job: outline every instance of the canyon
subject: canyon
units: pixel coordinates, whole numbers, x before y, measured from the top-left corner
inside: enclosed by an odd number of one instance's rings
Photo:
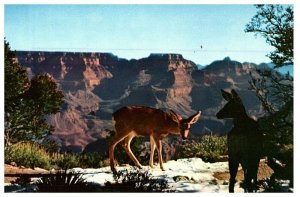
[[[26,69],[30,78],[38,73],[43,74],[47,73],[53,76],[59,87],[64,93],[64,102],[59,113],[47,117],[47,121],[56,128],[51,136],[60,144],[62,149],[77,152],[81,152],[88,146],[107,137],[112,129],[111,113],[124,106],[131,105],[140,105],[163,109],[167,111],[171,109],[185,118],[198,111],[202,111],[202,115],[199,121],[190,128],[192,138],[206,134],[226,135],[232,125],[231,120],[217,120],[215,114],[224,104],[220,91],[222,89],[228,90],[234,88],[242,99],[248,114],[255,119],[263,114],[262,108],[259,101],[253,92],[249,90],[250,71],[255,74],[255,69],[258,65],[251,63],[241,63],[227,58],[215,61],[201,69],[193,62],[185,59],[181,54],[152,54],[144,58],[127,60],[108,53],[56,52],[16,51],[16,57],[19,64]]]

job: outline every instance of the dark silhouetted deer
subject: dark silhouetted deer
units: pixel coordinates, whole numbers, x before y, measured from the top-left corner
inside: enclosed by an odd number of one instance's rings
[[[232,89],[231,93],[221,90],[223,98],[228,102],[226,104],[216,115],[218,119],[232,118],[234,126],[228,134],[228,142],[229,164],[230,175],[229,192],[234,192],[235,179],[237,172],[239,164],[241,164],[244,172],[244,188],[245,192],[251,192],[256,191],[257,179],[257,175],[262,149],[262,140],[263,136],[261,131],[259,128],[258,123],[247,115],[245,108],[240,98],[236,92]]]
[[[111,170],[116,173],[115,165],[114,160],[114,150],[116,145],[120,142],[124,140],[124,148],[126,152],[135,164],[137,167],[142,168],[141,164],[139,162],[132,152],[130,148],[130,143],[132,139],[136,136],[150,136],[150,146],[151,148],[149,165],[153,168],[153,159],[155,148],[157,148],[158,152],[160,167],[163,171],[162,149],[161,138],[165,137],[169,134],[181,134],[182,138],[185,139],[187,138],[189,131],[190,125],[196,123],[202,113],[200,111],[195,114],[187,119],[183,119],[172,110],[168,113],[158,109],[140,106],[128,106],[120,109],[113,113],[113,117],[112,118],[115,129],[116,134],[112,139],[109,146],[109,153]]]

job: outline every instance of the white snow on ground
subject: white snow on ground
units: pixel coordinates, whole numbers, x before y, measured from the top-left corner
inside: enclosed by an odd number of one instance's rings
[[[158,166],[152,169],[148,166],[144,166],[142,170],[148,170],[153,177],[164,178],[167,180],[169,185],[178,192],[196,192],[219,193],[228,193],[228,184],[224,184],[224,181],[216,180],[213,176],[214,172],[224,172],[228,171],[228,162],[207,163],[202,161],[202,159],[198,158],[191,158],[187,159],[179,159],[176,161],[172,160],[165,163],[164,164],[165,171],[160,171],[162,170]],[[102,185],[107,181],[114,182],[113,174],[109,167],[105,167],[98,169],[89,169],[73,168],[72,171],[78,173],[84,173],[83,177],[87,182],[91,182],[96,183]],[[175,182],[173,178],[177,176],[189,177],[187,178],[190,180],[186,180]],[[128,171],[133,170],[137,168],[130,167],[117,167],[118,171],[127,169]],[[243,188],[240,188],[239,183],[236,183],[235,188],[235,192],[243,192]]]

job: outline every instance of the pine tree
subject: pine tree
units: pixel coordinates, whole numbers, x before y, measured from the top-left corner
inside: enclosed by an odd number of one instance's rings
[[[52,126],[47,123],[45,119],[47,115],[54,114],[58,112],[63,101],[64,96],[62,91],[60,91],[52,77],[48,75],[36,75],[30,82],[29,80],[26,71],[17,63],[15,54],[11,50],[8,42],[4,41],[5,51],[5,88],[4,92],[5,96],[5,145],[9,145],[21,141],[35,141],[42,138],[51,133],[53,129]]]
[[[273,68],[267,69],[257,69],[258,77],[251,74],[250,89],[254,91],[261,102],[266,114],[265,116],[260,118],[259,122],[265,134],[265,146],[264,151],[269,160],[270,159],[275,158],[286,164],[286,170],[284,170],[291,182],[293,181],[293,77],[289,75],[283,75],[273,69],[289,65],[293,65],[293,34],[294,26],[293,7],[288,5],[256,5],[257,13],[247,25],[245,31],[255,33],[255,35],[261,35],[267,40],[265,41],[276,49],[267,55],[276,66]]]

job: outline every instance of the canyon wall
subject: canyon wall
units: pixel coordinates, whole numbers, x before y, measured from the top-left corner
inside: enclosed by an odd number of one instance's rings
[[[152,54],[148,57],[137,60],[126,60],[109,53],[83,53],[61,52],[34,52],[16,51],[17,60],[27,71],[30,78],[38,73],[48,73],[52,75],[65,96],[65,102],[60,113],[49,116],[47,121],[55,127],[53,135],[60,140],[62,148],[80,152],[89,144],[106,137],[108,130],[113,130],[111,123],[111,113],[125,105],[143,105],[167,110],[172,109],[183,117],[187,117],[199,110],[202,111],[202,117],[191,129],[191,136],[197,136],[209,133],[226,134],[232,125],[230,121],[219,120],[215,117],[216,113],[225,103],[220,94],[220,89],[235,89],[240,95],[250,116],[258,117],[262,112],[260,104],[254,93],[248,90],[249,72],[255,72],[255,64],[232,61],[228,58],[214,62],[200,70],[193,62],[185,59],[179,54]]]

